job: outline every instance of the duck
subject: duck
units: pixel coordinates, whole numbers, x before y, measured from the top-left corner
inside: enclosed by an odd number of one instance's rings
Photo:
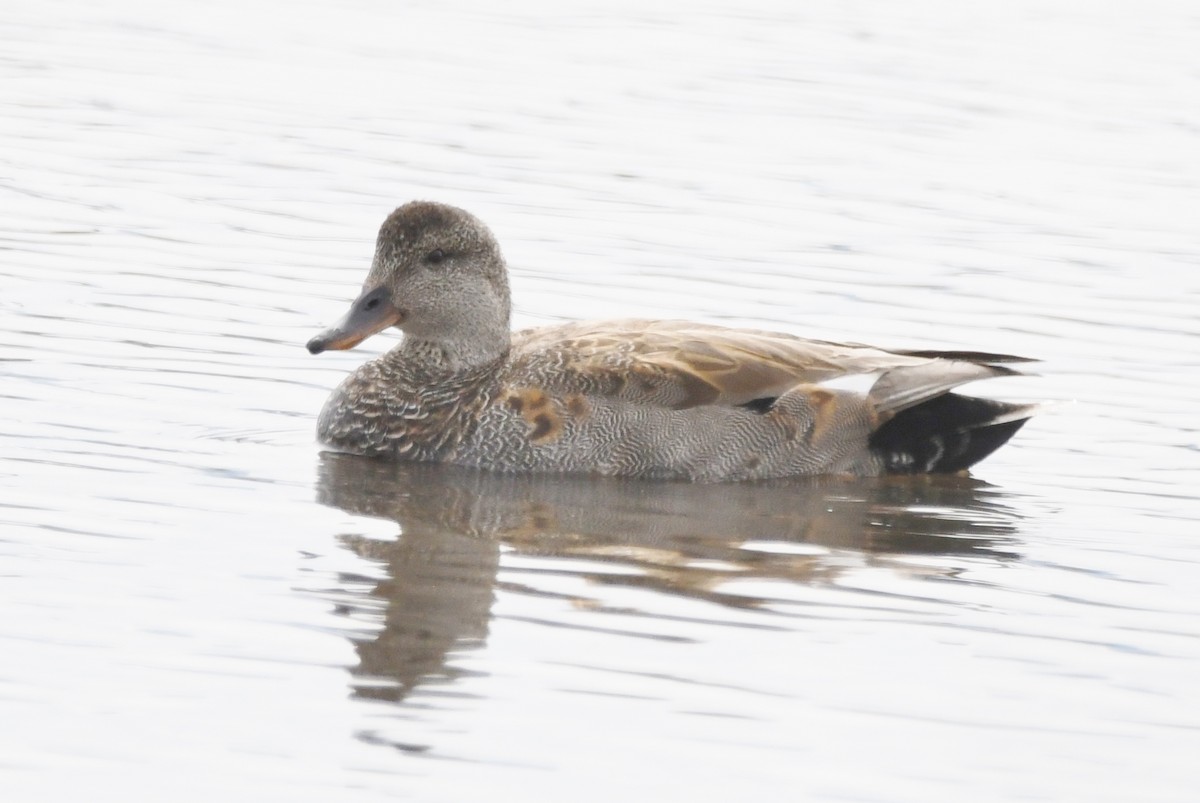
[[[584,474],[700,482],[730,482],[822,475],[875,476],[898,474],[962,473],[1006,443],[1032,416],[1036,406],[981,398],[954,391],[964,383],[1021,373],[1014,365],[1030,361],[1017,356],[969,351],[887,350],[861,344],[808,339],[787,333],[675,320],[628,319],[572,322],[512,331],[508,269],[496,237],[482,221],[463,209],[437,202],[413,201],[396,208],[383,222],[363,289],[342,318],[306,343],[310,353],[350,349],[383,329],[400,329],[400,344],[349,374],[328,398],[317,420],[318,440],[333,450],[384,459],[452,464],[506,472]]]

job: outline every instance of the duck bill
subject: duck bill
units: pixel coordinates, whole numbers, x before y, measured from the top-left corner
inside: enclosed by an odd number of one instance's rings
[[[306,347],[311,354],[318,354],[327,350],[345,350],[353,348],[364,340],[384,329],[402,323],[403,313],[390,302],[385,287],[365,292],[353,302],[348,312],[332,326],[309,341]]]

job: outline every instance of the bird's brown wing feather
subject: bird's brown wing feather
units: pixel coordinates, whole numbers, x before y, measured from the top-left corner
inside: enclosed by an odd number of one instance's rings
[[[517,332],[514,336],[514,363],[557,367],[546,374],[547,390],[608,395],[636,402],[663,405],[678,409],[707,405],[741,405],[760,399],[776,397],[801,384],[815,384],[850,375],[878,374],[869,398],[884,412],[902,409],[962,383],[1011,372],[989,363],[1003,361],[1003,355],[986,355],[987,363],[939,358],[937,352],[897,353],[862,345],[808,340],[777,332],[735,329],[689,322],[618,320],[569,324]]]

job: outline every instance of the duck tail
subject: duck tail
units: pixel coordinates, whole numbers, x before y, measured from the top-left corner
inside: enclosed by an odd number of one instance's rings
[[[930,473],[952,473],[966,469],[985,458],[1008,441],[1036,411],[1037,405],[1007,403],[950,393],[945,393],[898,412],[870,436],[869,448],[884,462],[884,472],[895,474]]]

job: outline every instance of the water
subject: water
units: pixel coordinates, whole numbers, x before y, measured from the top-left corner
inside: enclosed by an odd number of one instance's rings
[[[268,3],[113,3],[14,4],[0,23],[0,312],[0,522],[0,787],[6,800],[354,800],[786,798],[813,800],[1194,800],[1200,780],[1198,541],[1200,236],[1196,230],[1200,16],[1189,3],[910,3],[596,4]],[[381,217],[412,197],[459,203],[493,225],[512,265],[518,325],[606,315],[691,318],[899,346],[988,349],[1042,357],[1041,377],[990,382],[985,393],[1059,403],[976,471],[975,477],[717,487],[485,475],[324,455],[311,439],[316,411],[341,375],[394,342],[384,335],[352,352],[310,357],[302,347],[358,290]]]

